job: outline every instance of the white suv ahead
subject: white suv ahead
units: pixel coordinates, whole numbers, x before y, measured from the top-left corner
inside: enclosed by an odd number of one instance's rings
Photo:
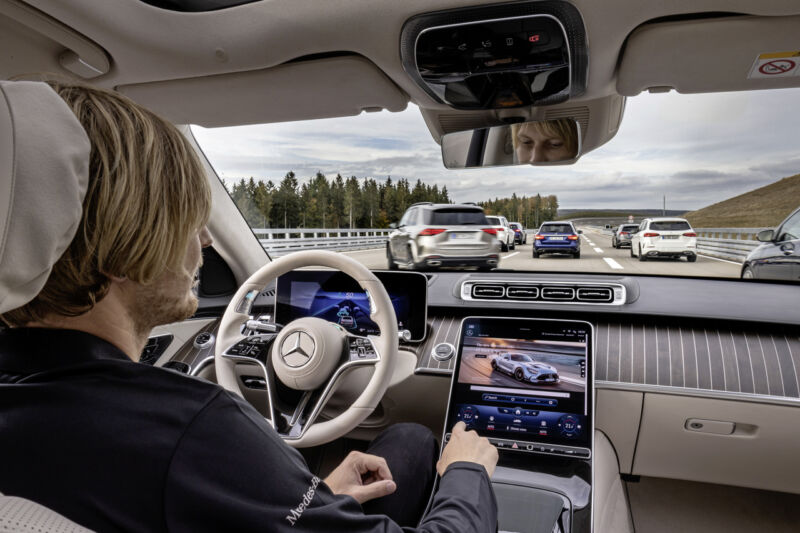
[[[509,250],[515,250],[515,236],[514,231],[510,226],[508,220],[503,216],[487,216],[486,218],[491,226],[496,229],[497,237],[501,244],[501,251],[506,252]]]
[[[640,261],[645,261],[649,258],[656,257],[669,257],[677,259],[685,256],[688,262],[695,262],[697,258],[697,235],[687,220],[680,218],[664,217],[662,218],[647,218],[642,221],[637,232],[631,237],[631,257],[638,256]]]

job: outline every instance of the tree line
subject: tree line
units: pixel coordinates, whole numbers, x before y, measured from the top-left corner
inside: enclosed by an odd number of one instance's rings
[[[539,193],[535,196],[517,196],[515,192],[510,198],[501,198],[477,203],[483,208],[487,215],[503,215],[510,221],[520,222],[527,228],[538,228],[542,222],[556,219],[559,205],[556,195],[541,196]]]
[[[419,178],[413,186],[407,179],[377,181],[372,178],[359,179],[353,175],[345,179],[339,174],[330,179],[319,172],[307,182],[300,184],[294,172],[290,170],[278,184],[270,180],[266,182],[252,178],[234,183],[228,190],[239,209],[251,227],[260,228],[278,227],[283,228],[387,228],[391,222],[397,222],[409,206],[417,202],[450,203],[447,188],[424,184]]]
[[[409,206],[418,202],[452,203],[446,186],[428,185],[417,179],[413,185],[406,179],[393,180],[390,176],[383,182],[372,178],[342,177],[339,173],[331,179],[319,172],[311,179],[301,184],[294,172],[290,171],[278,182],[243,178],[226,188],[250,226],[256,228],[387,228],[390,223],[398,221]],[[537,227],[542,221],[555,219],[558,208],[557,196],[518,196],[514,194],[509,198],[499,198],[478,203],[489,214],[503,215],[511,221],[517,221],[528,227]]]

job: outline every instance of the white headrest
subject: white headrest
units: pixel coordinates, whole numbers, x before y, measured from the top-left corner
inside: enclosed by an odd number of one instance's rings
[[[29,302],[41,291],[55,263],[64,252],[78,229],[88,182],[90,143],[85,131],[65,102],[46,84],[39,82],[18,82],[0,81],[0,313],[15,309]]]

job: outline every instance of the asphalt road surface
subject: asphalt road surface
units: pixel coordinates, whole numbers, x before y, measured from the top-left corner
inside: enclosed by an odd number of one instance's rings
[[[709,277],[740,278],[741,264],[700,255],[695,263],[689,263],[684,259],[677,260],[667,259],[650,259],[643,263],[636,258],[631,258],[629,248],[614,249],[611,245],[611,236],[601,230],[585,228],[581,238],[581,259],[576,259],[569,255],[545,254],[536,259],[532,259],[532,235],[528,235],[528,244],[517,246],[515,250],[501,254],[500,269],[531,271],[586,272],[615,273],[623,274],[628,273],[652,275],[667,275]],[[342,252],[352,257],[371,269],[387,269],[385,248],[376,249]]]
[[[499,370],[493,370],[491,366],[492,357],[480,358],[474,357],[474,348],[465,347],[461,362],[461,367],[459,373],[459,382],[480,385],[530,389],[532,392],[536,390],[546,390],[570,392],[583,392],[585,388],[578,372],[561,365],[553,365],[558,371],[561,382],[556,384],[543,384],[534,386],[528,382],[524,383]]]

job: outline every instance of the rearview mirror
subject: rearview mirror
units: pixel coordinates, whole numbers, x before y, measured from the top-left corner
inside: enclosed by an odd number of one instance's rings
[[[398,226],[398,224],[396,223],[390,223],[389,226],[390,229],[396,229]]]
[[[442,156],[445,167],[451,169],[519,165],[525,164],[536,165],[568,164],[576,162],[581,153],[581,143],[580,126],[576,120],[569,118],[554,120],[528,122],[490,127],[445,134],[442,138]]]

